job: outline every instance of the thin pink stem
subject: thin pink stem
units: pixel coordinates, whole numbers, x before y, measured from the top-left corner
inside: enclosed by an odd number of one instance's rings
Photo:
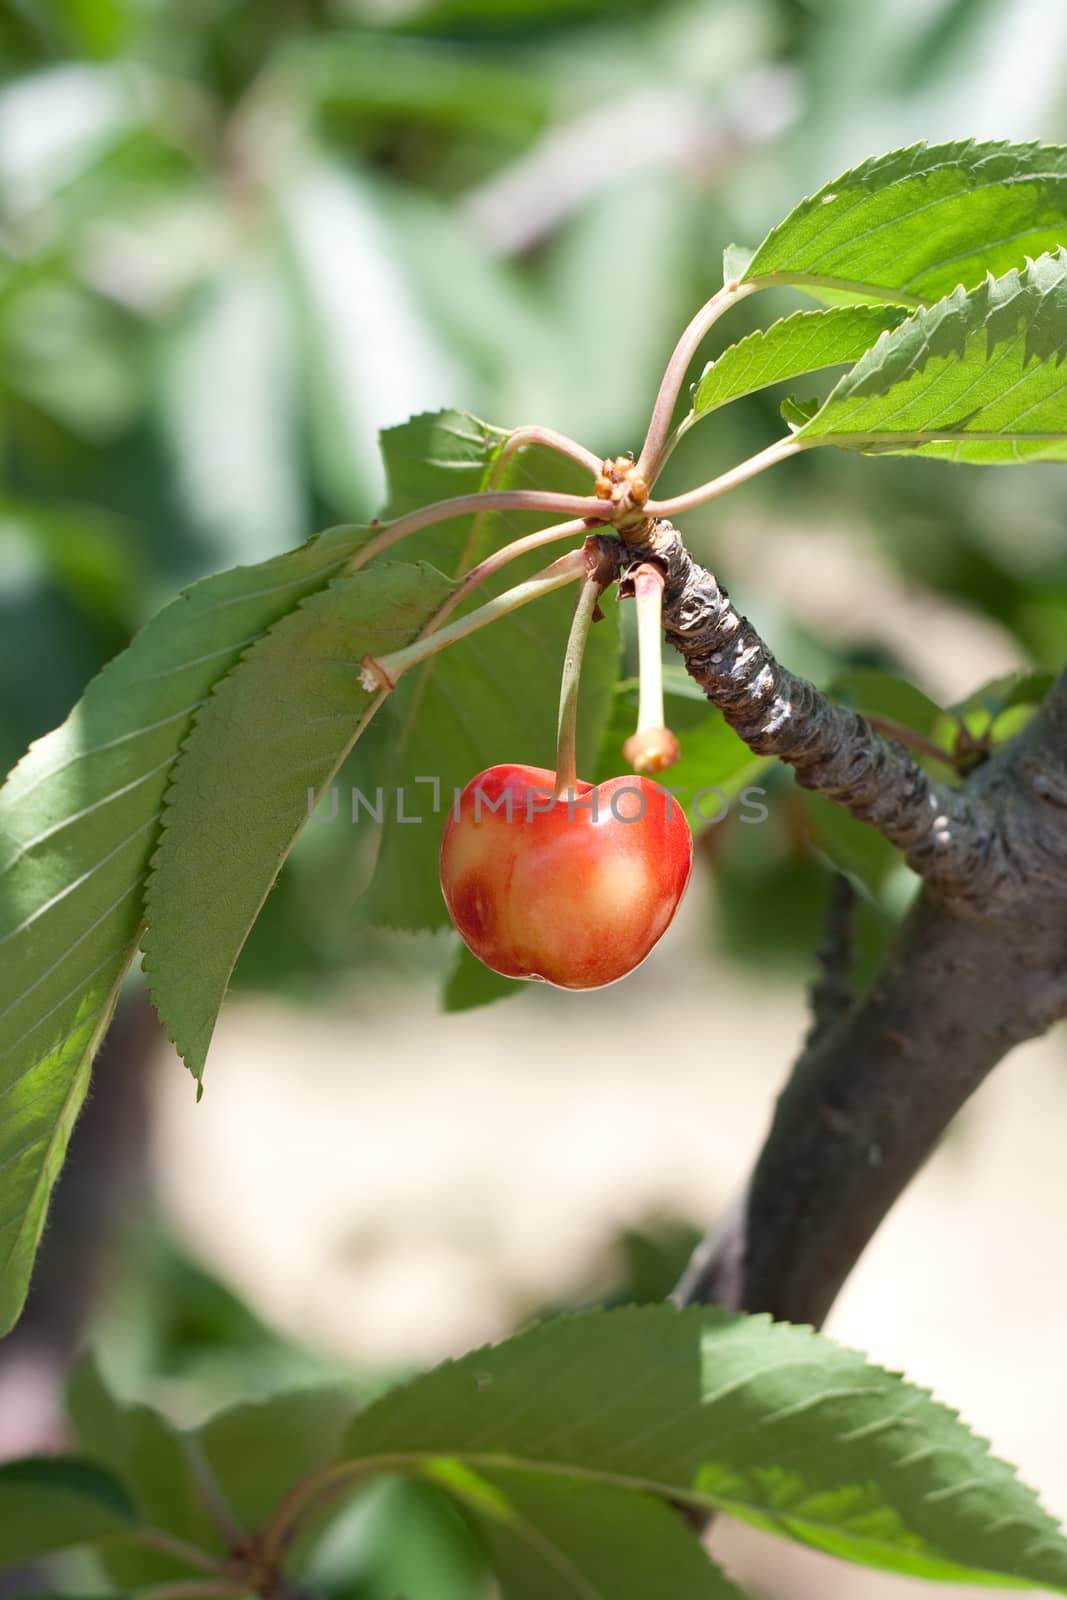
[[[412,533],[439,522],[466,515],[492,511],[541,511],[603,522],[608,508],[603,500],[545,491],[517,490],[493,490],[450,498],[422,507],[387,525],[359,551],[347,568],[349,574],[359,570],[375,557]]]
[[[757,285],[731,282],[718,291],[696,314],[683,332],[671,356],[664,374],[636,469],[637,475],[650,485],[654,484],[665,458],[664,452],[676,403],[689,366],[707,332],[725,311],[754,291]]]
[[[775,464],[800,452],[803,445],[790,436],[777,441],[769,447],[712,480],[676,497],[662,501],[649,500],[645,508],[647,515],[655,517],[670,517],[707,502],[743,483]]]
[[[600,573],[595,570],[590,572],[582,583],[567,644],[561,681],[557,742],[555,795],[560,801],[573,796],[577,785],[577,719],[580,679],[585,650],[596,607],[604,585]]]
[[[364,688],[371,692],[380,689],[392,690],[401,675],[443,649],[519,608],[585,575],[589,568],[583,549],[576,549],[566,553],[533,577],[504,592],[475,610],[428,634],[420,635],[411,645],[378,657],[367,655],[362,658]]]
[[[521,537],[493,552],[465,574],[457,587],[420,632],[419,638],[439,627],[474,589],[506,565],[533,550],[550,543],[589,533],[586,519],[574,519]]]
[[[588,470],[596,477],[602,471],[602,460],[597,455],[566,435],[550,428],[529,424],[512,430],[502,447],[496,465],[497,470],[513,455],[527,445],[540,445],[568,458]]]
[[[665,582],[664,575],[658,568],[646,563],[633,574],[637,627],[639,667],[639,700],[637,734],[663,728],[665,724],[662,661],[662,625],[661,620],[662,598]]]

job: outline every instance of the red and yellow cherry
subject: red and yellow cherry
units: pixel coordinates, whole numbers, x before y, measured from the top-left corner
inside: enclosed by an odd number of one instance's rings
[[[571,990],[609,985],[638,967],[670,925],[686,888],[692,864],[692,835],[681,804],[654,782],[639,776],[618,777],[596,787],[577,781],[569,799],[555,799],[556,774],[544,769],[510,764],[493,767],[471,780],[452,807],[442,840],[440,863],[442,889],[453,922],[471,951],[490,968],[507,977],[543,980]]]

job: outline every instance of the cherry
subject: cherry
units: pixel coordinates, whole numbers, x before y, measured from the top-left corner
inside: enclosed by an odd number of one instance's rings
[[[492,767],[469,782],[452,809],[443,834],[440,858],[441,884],[452,920],[468,947],[489,967],[507,977],[543,980],[568,989],[596,988],[617,981],[640,964],[670,925],[688,882],[692,860],[692,835],[681,805],[659,785],[641,776],[623,776],[595,786],[576,780],[567,798],[556,798],[557,774],[545,769],[509,763]]]

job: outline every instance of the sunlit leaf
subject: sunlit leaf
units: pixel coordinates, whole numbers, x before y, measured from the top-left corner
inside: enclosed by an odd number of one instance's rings
[[[907,313],[899,307],[853,306],[798,313],[755,332],[730,347],[706,368],[694,391],[690,422],[694,421],[738,397],[794,377],[858,360],[885,329],[897,326]]]
[[[918,312],[880,340],[837,385],[817,413],[795,435],[802,445],[831,444],[866,452],[912,453],[980,464],[1013,464],[1036,460],[1067,460],[1067,383],[1062,362],[1067,351],[1067,252],[1060,251],[966,292],[959,288],[934,307]]]
[[[971,288],[987,273],[1002,274],[1033,256],[1067,243],[1067,147],[964,141],[938,146],[919,144],[866,162],[839,177],[802,202],[764,240],[743,274],[746,281],[789,283],[915,305],[937,301],[960,284]]]
[[[810,1330],[701,1307],[681,1311],[662,1306],[569,1317],[451,1362],[374,1402],[351,1426],[344,1452],[354,1471],[405,1463],[411,1471],[446,1458],[477,1474],[534,1470],[544,1479],[656,1493],[704,1511],[724,1511],[753,1525],[874,1569],[943,1580],[1027,1584],[1067,1593],[1067,1538],[1037,1500],[957,1417],[923,1391]]]

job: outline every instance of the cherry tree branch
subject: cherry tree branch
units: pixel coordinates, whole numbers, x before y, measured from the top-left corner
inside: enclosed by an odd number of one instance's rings
[[[799,780],[872,823],[902,851],[923,880],[922,890],[867,991],[851,999],[838,985],[833,1006],[824,1008],[778,1101],[768,1135],[744,1190],[698,1248],[675,1293],[678,1303],[712,1302],[818,1325],[884,1216],[936,1146],[957,1111],[1011,1049],[1067,1015],[1067,667],[1031,721],[954,789],[935,783],[900,746],[781,666],[710,574],[691,560],[672,526],[659,522],[630,550],[633,561],[659,560],[666,574],[663,615],[666,637],[680,652],[690,673],[750,747],[789,762]]]
[[[782,667],[748,621],[739,614],[711,574],[692,560],[671,523],[657,520],[643,545],[630,546],[634,558],[658,560],[668,575],[662,608],[666,639],[679,651],[689,672],[743,740],[757,753],[775,756],[792,766],[799,784],[821,792],[882,832],[926,881],[946,891],[978,893],[1009,870],[981,803],[962,790],[938,783],[925,772],[901,744],[881,738],[857,712],[838,705],[810,684]]]
[[[852,970],[854,919],[856,892],[849,878],[842,873],[834,873],[830,881],[822,937],[815,953],[819,971],[808,989],[812,1019],[806,1045],[812,1047],[849,1008],[853,1001]]]

